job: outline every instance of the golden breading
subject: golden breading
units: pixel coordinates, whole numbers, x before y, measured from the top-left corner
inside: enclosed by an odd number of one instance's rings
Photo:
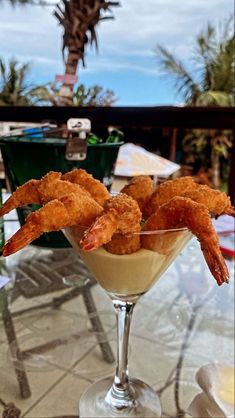
[[[123,235],[124,234],[118,234],[118,233],[113,235],[112,239],[106,244],[104,246],[107,251],[111,253],[121,255],[134,253],[140,249],[140,235],[139,233]]]
[[[44,176],[39,180],[31,180],[22,185],[18,187],[6,201],[0,210],[0,216],[2,216],[14,209],[28,204],[38,204],[42,205],[54,199],[60,198],[71,193],[88,194],[82,187],[77,184],[70,183],[70,182],[61,180],[61,173],[51,171]]]
[[[99,204],[103,205],[106,200],[111,196],[105,186],[82,169],[76,169],[63,175],[59,172],[52,171],[48,173],[39,180],[33,179],[18,187],[6,201],[0,210],[0,217],[1,217],[12,210],[24,205],[33,204],[37,204],[42,205],[54,199],[58,199],[71,193],[87,194],[93,197]]]
[[[198,188],[197,183],[193,179],[193,178],[189,176],[184,176],[186,177],[181,177],[176,179],[167,181],[163,183],[159,186],[156,189],[153,193],[143,209],[143,213],[146,218],[156,211],[161,205],[167,202],[172,198],[176,196],[180,196],[188,190],[192,190]]]
[[[154,191],[154,183],[150,176],[138,176],[132,178],[130,183],[124,186],[121,192],[126,194],[130,196],[135,200],[136,200],[142,212],[145,205]]]
[[[47,232],[60,230],[77,224],[84,225],[88,227],[102,211],[102,207],[93,199],[87,195],[80,195],[71,193],[70,195],[57,199],[51,201],[38,210],[32,213],[27,217],[26,222],[11,238],[5,245],[4,248],[3,255],[7,256],[18,251],[40,236],[42,233]]]
[[[97,202],[102,206],[103,206],[106,200],[110,198],[110,195],[106,187],[98,180],[93,177],[93,176],[82,169],[75,169],[70,172],[66,173],[62,175],[62,179],[65,180],[78,184],[90,193],[90,194],[96,202]]]
[[[144,226],[144,230],[149,231],[170,229],[186,227],[197,237],[200,243],[203,254],[210,270],[219,285],[220,285],[224,282],[228,282],[229,273],[219,247],[219,241],[216,232],[213,227],[209,213],[206,207],[202,204],[193,201],[189,198],[181,197],[175,197],[163,205],[153,214],[149,217]],[[163,247],[160,239],[158,244],[158,237],[153,235],[142,235],[142,248],[160,252]],[[173,235],[172,240],[174,241],[175,237]],[[168,243],[168,245],[172,245],[174,243]],[[166,247],[164,251],[168,251]]]
[[[18,187],[12,195],[8,198],[0,209],[0,217],[1,217],[13,210],[19,207],[33,203],[37,204],[41,204],[41,197],[38,191],[38,187],[40,180],[34,180],[34,179],[29,181],[23,185]]]
[[[229,197],[224,193],[196,183],[192,177],[183,177],[163,183],[155,191],[151,178],[147,176],[139,176],[132,179],[131,183],[123,188],[117,196],[111,197],[105,186],[82,169],[77,169],[65,174],[51,171],[39,180],[31,180],[19,187],[4,204],[0,211],[0,216],[20,206],[32,203],[40,204],[45,206],[27,216],[26,222],[6,244],[2,255],[7,256],[23,248],[45,232],[55,231],[72,227],[77,230],[78,244],[85,251],[92,251],[104,245],[107,251],[117,254],[129,254],[138,251],[140,247],[163,254],[169,254],[183,237],[182,231],[172,231],[172,229],[185,228],[185,240],[189,229],[197,237],[200,242],[203,253],[210,270],[219,285],[228,281],[228,271],[219,247],[218,237],[211,222],[210,214],[217,216],[224,214],[235,216],[235,211],[231,204]],[[142,207],[144,216],[147,220],[143,227],[143,231],[166,230],[170,231],[157,234],[139,234],[141,229]]]
[[[109,199],[104,206],[104,212],[86,232],[81,242],[82,248],[86,251],[91,251],[109,242],[114,234],[117,233],[128,234],[134,232],[138,232],[140,229],[141,213],[136,201],[129,196],[120,193],[116,196]]]
[[[224,214],[235,216],[235,211],[231,204],[230,198],[225,193],[218,190],[212,189],[206,185],[198,185],[197,189],[185,191],[183,194],[184,197],[188,197],[194,201],[205,205],[211,214],[215,216],[220,216]]]
[[[86,195],[90,196],[90,194],[84,189],[79,185],[71,182],[62,180],[62,177],[59,179],[52,181],[51,180],[50,176],[46,175],[41,180],[38,187],[38,191],[40,195],[41,199],[41,203],[44,204],[54,199],[58,199],[62,197],[70,194],[73,193],[80,195]]]

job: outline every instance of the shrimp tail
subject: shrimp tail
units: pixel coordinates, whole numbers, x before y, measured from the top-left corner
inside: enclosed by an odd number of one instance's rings
[[[6,201],[0,209],[0,218],[14,209],[21,206],[33,203],[37,204],[41,204],[41,200],[40,195],[38,191],[38,187],[40,183],[40,180],[31,180],[20,186],[13,192],[13,193]]]
[[[204,257],[212,274],[219,285],[220,285],[224,282],[228,283],[229,273],[223,257],[220,250],[218,237],[212,224],[208,209],[202,204],[185,197],[174,197],[168,202],[164,204],[153,214],[149,217],[144,227],[149,230],[160,229],[178,228],[187,227],[197,238],[199,240]],[[156,249],[158,244],[150,235],[142,238],[144,248],[151,249]]]
[[[13,235],[11,239],[8,240],[4,247],[3,252],[3,256],[8,256],[20,250],[29,244],[37,238],[42,234],[41,230],[37,228],[31,223],[26,223]]]
[[[228,209],[227,207],[225,214],[230,216],[235,217],[235,208],[233,207],[229,207]]]
[[[32,242],[35,239],[45,232],[57,231],[74,225],[79,225],[90,226],[98,215],[102,212],[102,208],[95,200],[88,196],[84,195],[71,194],[67,196],[64,196],[60,199],[56,199],[51,201],[41,208],[28,216],[25,223],[11,238],[5,245],[3,252],[4,256],[7,256],[21,249]]]
[[[102,245],[110,241],[112,236],[116,229],[117,223],[113,217],[108,214],[103,214],[95,223],[84,235],[80,242],[84,251],[91,251],[96,249]]]
[[[201,247],[203,254],[208,266],[210,271],[214,277],[218,285],[220,286],[224,283],[229,283],[229,273],[226,265],[222,256],[220,252],[215,252],[211,246],[209,245],[203,245],[201,241]]]
[[[80,195],[84,195],[85,194],[90,196],[90,193],[78,184],[68,181],[61,179],[61,173],[52,171],[43,176],[40,180],[31,180],[22,185],[18,187],[4,204],[0,211],[0,216],[2,216],[14,209],[24,205],[31,204],[37,204],[42,205],[54,199],[58,199],[71,193],[76,193]]]

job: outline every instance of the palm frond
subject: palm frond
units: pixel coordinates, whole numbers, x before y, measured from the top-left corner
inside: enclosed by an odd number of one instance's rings
[[[217,49],[217,46],[215,38],[216,33],[215,28],[208,24],[206,31],[203,31],[196,39],[196,59],[199,64],[201,60],[203,71],[202,84],[202,88],[207,90],[211,89],[212,83],[212,63],[215,57]]]
[[[30,87],[26,81],[29,69],[29,64],[19,64],[15,59],[11,59],[6,65],[1,59],[0,62],[1,72],[5,73],[3,78],[0,87],[0,103],[6,105],[27,105],[32,104],[29,92]]]
[[[1,78],[2,76],[3,83],[6,82],[6,70],[4,62],[0,59],[0,66]]]
[[[183,62],[178,59],[164,47],[158,46],[156,52],[162,68],[169,74],[174,76],[176,92],[184,97],[186,103],[193,105],[223,105],[230,106],[234,104],[235,84],[235,41],[234,30],[231,24],[234,20],[230,18],[225,21],[223,28],[219,33],[216,27],[209,23],[204,31],[202,31],[196,39],[196,48],[192,60],[195,63],[193,73],[189,73]]]
[[[81,59],[81,60],[85,66],[84,60],[85,48],[87,44],[94,44],[97,50],[98,48],[98,42],[96,30],[96,26],[101,20],[113,18],[111,7],[118,6],[120,5],[118,1],[94,0],[61,0],[61,4],[57,4],[54,15],[59,23],[64,28],[62,51],[64,57],[64,51],[66,50],[73,51],[73,54],[77,53],[77,60]],[[109,14],[104,16],[103,12]]]
[[[174,76],[176,88],[178,93],[183,95],[183,96],[187,103],[188,101],[194,102],[200,93],[200,88],[193,78],[187,70],[181,61],[176,58],[172,53],[162,46],[158,45],[156,51],[158,59],[163,70],[173,75]]]
[[[232,94],[228,94],[224,92],[218,91],[206,91],[208,92],[201,93],[201,95],[197,98],[196,103],[197,106],[234,106],[234,97]]]
[[[224,21],[222,26],[213,26],[209,23],[205,31],[202,31],[196,39],[196,46],[194,59],[196,63],[196,67],[200,76],[200,81],[201,89],[205,91],[218,90],[222,89],[217,84],[219,80],[215,76],[215,72],[221,73],[222,79],[225,74],[225,64],[228,57],[227,51],[224,53],[226,46],[231,39],[233,30],[231,16],[225,21]],[[230,49],[234,51],[234,46]],[[223,55],[221,60],[219,57]],[[218,68],[218,71],[215,69]]]
[[[235,37],[233,36],[225,42],[221,47],[213,64],[213,86],[214,90],[220,90],[229,93],[233,94],[235,87]]]

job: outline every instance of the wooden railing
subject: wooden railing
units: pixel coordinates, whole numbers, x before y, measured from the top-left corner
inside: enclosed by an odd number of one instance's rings
[[[199,107],[195,108],[191,107],[91,107],[8,107],[2,106],[0,109],[0,121],[31,122],[54,121],[60,125],[66,123],[69,118],[74,117],[86,117],[90,119],[93,129],[101,127],[105,127],[112,126],[126,128],[172,128],[171,151],[170,153],[173,160],[175,144],[175,129],[197,128],[200,129],[225,129],[234,130],[234,117],[235,115],[234,108],[220,107]],[[228,187],[230,197],[235,203],[235,146],[233,146]]]
[[[128,126],[165,127],[188,128],[201,128],[230,129],[234,129],[234,108],[220,107],[211,108],[199,107],[195,108],[191,107],[115,107],[24,107],[8,107],[2,106],[0,109],[0,121],[17,121],[40,122],[43,120],[54,120],[60,123],[66,123],[67,119],[74,117],[89,117],[93,125],[102,126],[107,125],[122,126]]]

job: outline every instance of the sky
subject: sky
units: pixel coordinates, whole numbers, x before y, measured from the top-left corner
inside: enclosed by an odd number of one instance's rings
[[[206,27],[208,21],[217,25],[234,12],[234,5],[233,0],[183,0],[179,2],[175,0],[120,0],[121,6],[113,8],[114,20],[107,20],[100,23],[97,29],[99,45],[99,53],[88,47],[86,57],[86,68],[78,67],[79,82],[84,84],[88,87],[97,84],[104,88],[113,90],[117,99],[116,106],[143,106],[176,105],[182,104],[182,99],[175,94],[172,78],[165,74],[159,64],[155,50],[158,44],[166,47],[185,63],[188,68],[192,69],[190,59],[192,55],[195,37]],[[61,51],[62,37],[63,32],[53,15],[53,7],[26,6],[13,8],[8,4],[8,0],[0,0],[0,57],[6,61],[13,57],[21,63],[30,62],[29,83],[40,84],[55,81],[55,74],[63,74],[64,70]]]

